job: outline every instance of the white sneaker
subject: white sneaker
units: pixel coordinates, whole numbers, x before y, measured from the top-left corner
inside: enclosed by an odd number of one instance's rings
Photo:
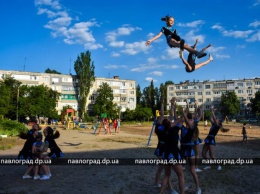
[[[196,167],[195,172],[201,172],[202,170],[198,168],[197,169]]]
[[[157,183],[159,184],[155,184],[156,189],[157,188],[161,188],[161,184]]]
[[[217,170],[222,170],[222,168],[223,167],[219,166],[218,165]]]
[[[206,170],[211,169],[211,167],[209,166],[207,166],[202,169]]]
[[[173,190],[172,190],[171,194],[179,194],[177,191]]]
[[[209,54],[209,60],[212,61],[214,60],[211,54]]]
[[[201,189],[200,188],[196,190],[196,194],[201,194]]]
[[[50,179],[50,177],[46,175],[44,175],[39,179],[42,180],[46,180]]]
[[[23,175],[22,179],[31,179],[32,177],[33,176],[27,175]]]
[[[37,180],[41,178],[39,175],[37,175],[33,177],[33,180]]]

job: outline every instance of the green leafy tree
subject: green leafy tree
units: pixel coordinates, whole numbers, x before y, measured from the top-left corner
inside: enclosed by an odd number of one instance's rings
[[[79,115],[81,118],[85,118],[86,108],[86,103],[87,97],[92,86],[95,80],[95,68],[94,63],[95,62],[91,61],[91,53],[88,51],[84,52],[86,53],[82,52],[77,58],[77,59],[74,64],[74,68],[76,73],[76,77],[78,81],[77,84],[75,84],[77,88],[76,93],[77,91],[77,97],[79,109]]]
[[[147,107],[142,107],[139,105],[138,104],[135,110],[135,120],[141,121],[145,120],[149,120],[152,119],[153,115],[152,109]]]
[[[57,92],[46,86],[42,85],[34,86],[23,85],[20,87],[19,100],[19,115],[23,117],[30,116],[28,117],[42,116],[53,118],[57,118],[56,104],[61,94]]]
[[[139,83],[136,88],[136,100],[137,104],[140,104],[142,96],[142,94],[141,89]]]
[[[253,98],[249,101],[251,101],[251,106],[253,114],[254,113],[260,113],[260,91],[259,91],[255,93],[255,98]]]
[[[156,109],[157,108],[156,105],[156,94],[157,92],[154,87],[153,80],[152,80],[150,84],[150,86],[146,87],[145,89],[144,87],[143,94],[143,99],[142,99],[144,103],[143,102],[144,107],[148,107],[151,108],[153,114],[155,115]]]
[[[19,88],[21,84],[22,83],[16,80],[13,77],[9,76],[8,76],[4,78],[3,79],[0,84],[1,90],[1,98],[0,103],[1,111],[4,115],[4,117],[14,120],[16,119],[18,96],[19,92]]]
[[[55,70],[52,70],[48,68],[45,70],[45,73],[54,74],[61,74],[61,73]]]
[[[114,98],[113,95],[113,91],[111,87],[106,83],[102,83],[97,91],[98,96],[97,97],[95,103],[93,107],[95,114],[100,115],[101,113],[105,113],[110,117],[114,117],[116,113],[118,113],[117,109],[117,105],[112,103]]]
[[[235,92],[226,92],[225,94],[223,93],[221,97],[220,108],[220,113],[221,113],[223,118],[227,117],[225,116],[233,115],[239,113],[240,109],[240,103],[238,98]]]

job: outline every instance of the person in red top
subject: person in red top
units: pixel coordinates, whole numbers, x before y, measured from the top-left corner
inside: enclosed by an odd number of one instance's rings
[[[113,123],[114,127],[115,133],[117,133],[117,126],[118,124],[117,119],[114,119]]]

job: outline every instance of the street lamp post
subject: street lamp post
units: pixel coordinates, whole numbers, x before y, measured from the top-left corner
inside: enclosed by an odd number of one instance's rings
[[[17,98],[16,111],[16,117],[17,123],[19,121],[18,116],[18,110],[19,96],[19,87],[21,86],[18,86],[17,91]]]

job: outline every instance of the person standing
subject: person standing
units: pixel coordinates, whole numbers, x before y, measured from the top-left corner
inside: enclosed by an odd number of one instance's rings
[[[247,144],[247,136],[246,127],[246,123],[244,123],[243,126],[242,130],[243,140],[242,142],[244,143],[245,141]]]

